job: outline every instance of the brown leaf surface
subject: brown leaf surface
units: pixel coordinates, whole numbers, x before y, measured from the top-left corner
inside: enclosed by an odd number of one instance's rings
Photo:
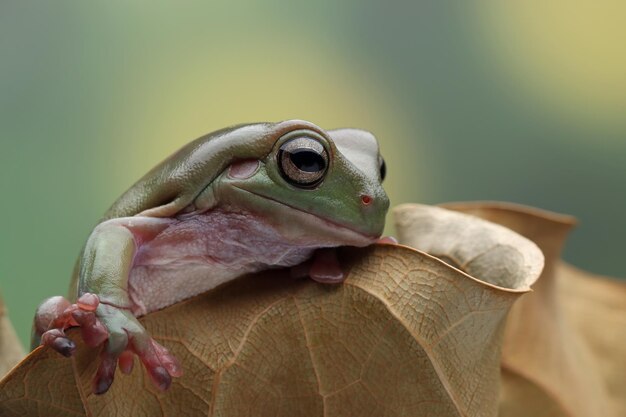
[[[571,217],[522,206],[500,203],[454,203],[444,207],[475,215],[503,225],[534,241],[544,252],[546,263],[542,277],[533,288],[534,292],[522,298],[512,309],[508,320],[502,357],[503,386],[500,417],[528,416],[617,417],[626,416],[626,282],[598,276],[581,271],[560,260],[560,253],[568,233],[575,224],[575,220]]]
[[[80,346],[74,359],[66,359],[41,347],[32,353],[0,383],[0,415],[5,416],[361,416],[497,416],[500,354],[506,315],[514,301],[527,291],[541,271],[543,257],[536,246],[506,229],[469,216],[421,206],[421,219],[429,222],[439,253],[461,262],[484,280],[472,277],[431,256],[403,246],[379,245],[362,249],[343,249],[340,259],[349,276],[343,286],[320,285],[309,280],[292,280],[285,271],[272,271],[249,276],[140,319],[153,335],[181,359],[186,373],[165,393],[156,393],[142,370],[136,368],[130,377],[118,374],[110,391],[101,397],[90,394],[90,383],[95,371],[97,353]],[[458,234],[461,229],[472,229],[471,239]]]
[[[9,370],[25,356],[22,346],[8,317],[7,312],[2,297],[0,297],[0,377],[4,376]]]

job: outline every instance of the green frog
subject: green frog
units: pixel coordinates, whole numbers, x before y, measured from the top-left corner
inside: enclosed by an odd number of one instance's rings
[[[192,141],[151,170],[116,201],[91,233],[77,262],[68,299],[59,296],[46,299],[37,310],[33,333],[33,347],[41,343],[70,357],[77,347],[65,334],[66,328],[79,326],[85,344],[92,347],[104,345],[93,385],[94,394],[103,394],[111,386],[116,368],[125,373],[131,372],[135,354],[139,357],[152,381],[161,390],[168,389],[173,377],[182,375],[181,365],[167,349],[155,341],[136,318],[209,290],[243,275],[271,268],[292,268],[296,275],[305,275],[321,283],[341,283],[344,276],[334,251],[337,246],[366,246],[379,240],[390,201],[381,185],[386,172],[376,138],[370,132],[354,129],[325,130],[307,121],[291,120],[277,123],[244,124],[216,131]]]

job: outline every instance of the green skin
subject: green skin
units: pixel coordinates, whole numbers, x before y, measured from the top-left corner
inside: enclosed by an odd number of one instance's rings
[[[77,263],[70,289],[70,300],[80,300],[69,308],[80,312],[67,315],[68,303],[59,297],[47,300],[37,312],[33,344],[38,345],[41,334],[52,329],[58,329],[54,337],[43,337],[43,342],[67,355],[73,353],[73,343],[62,334],[65,328],[77,325],[83,326],[87,341],[90,331],[92,345],[105,343],[101,365],[94,383],[95,393],[105,392],[111,384],[118,359],[123,371],[129,371],[128,352],[138,354],[156,385],[166,390],[172,376],[180,375],[179,367],[167,350],[156,343],[136,319],[136,314],[144,314],[151,309],[138,309],[136,300],[129,295],[129,278],[138,249],[154,239],[176,221],[210,212],[214,209],[250,213],[289,243],[321,248],[347,245],[362,246],[373,243],[382,232],[389,201],[381,185],[380,157],[376,140],[369,132],[353,129],[326,131],[309,122],[292,120],[283,122],[241,125],[211,133],[188,144],[154,168],[119,198],[107,212],[89,238]],[[304,189],[287,182],[278,165],[278,148],[288,140],[303,136],[316,139],[325,146],[328,156],[328,168],[322,182],[312,189]],[[249,176],[229,175],[229,167],[248,160],[259,161],[257,170]],[[96,335],[106,328],[106,341]],[[89,298],[83,294],[97,294],[97,302]]]

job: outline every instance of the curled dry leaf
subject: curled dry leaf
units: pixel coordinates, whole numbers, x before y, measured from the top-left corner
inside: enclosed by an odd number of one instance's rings
[[[89,393],[98,353],[79,345],[76,356],[68,360],[47,349],[37,348],[0,383],[0,416],[238,416],[497,416],[501,349],[507,312],[516,300],[526,292],[542,270],[543,257],[537,246],[504,228],[473,217],[421,205],[417,221],[428,225],[432,251],[459,264],[474,277],[436,258],[408,247],[382,244],[360,249],[341,249],[340,258],[348,278],[343,285],[334,286],[290,278],[285,271],[271,271],[246,277],[197,297],[143,317],[141,321],[158,341],[179,357],[186,371],[166,393],[156,392],[139,366],[129,377],[118,373],[110,391],[101,397]]]
[[[532,416],[558,416],[581,417],[596,416],[617,417],[626,416],[626,282],[590,274],[579,270],[560,260],[560,253],[568,233],[575,224],[575,220],[571,217],[522,206],[502,203],[457,203],[444,205],[447,208],[478,216],[503,225],[536,242],[546,257],[545,269],[533,292],[523,298],[513,307],[507,323],[502,361],[503,384],[500,417]]]
[[[10,369],[24,357],[24,352],[21,344],[18,339],[13,327],[8,317],[4,302],[0,296],[0,377],[4,376]]]

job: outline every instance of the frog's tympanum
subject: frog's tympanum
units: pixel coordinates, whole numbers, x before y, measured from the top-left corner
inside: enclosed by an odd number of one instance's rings
[[[132,370],[134,355],[139,357],[156,386],[164,390],[171,384],[171,378],[182,375],[181,366],[168,350],[153,340],[136,318],[208,290],[242,275],[270,268],[285,267],[323,283],[340,283],[344,278],[333,248],[340,246],[366,246],[376,241],[382,233],[389,201],[381,185],[386,170],[375,137],[368,132],[354,129],[324,130],[309,122],[293,120],[284,122],[240,125],[211,133],[188,144],[151,170],[116,201],[90,235],[78,260],[70,290],[70,301],[60,296],[47,299],[38,309],[35,319],[33,343],[47,345],[67,356],[72,355],[76,346],[63,332],[70,327],[79,326],[86,345],[94,347],[104,344],[93,388],[96,394],[105,393],[112,383],[116,367],[127,373]]]

